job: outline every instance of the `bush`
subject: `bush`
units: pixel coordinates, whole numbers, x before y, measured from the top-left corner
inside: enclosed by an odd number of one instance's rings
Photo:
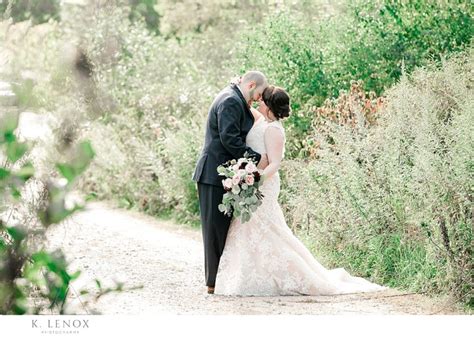
[[[47,22],[51,19],[55,20],[59,20],[60,16],[60,0],[6,0],[0,2],[0,12],[3,13],[4,19],[11,17],[15,23],[16,22],[30,20],[35,24],[39,24]]]
[[[115,8],[111,19],[110,13],[97,13],[83,32],[87,54],[94,66],[96,86],[111,98],[113,108],[105,112],[105,116],[89,129],[87,136],[98,151],[97,160],[92,169],[93,174],[86,177],[82,183],[85,189],[91,189],[102,198],[118,198],[124,207],[135,207],[152,214],[173,215],[180,221],[196,224],[198,217],[198,204],[195,184],[191,179],[195,163],[199,154],[203,137],[203,127],[209,106],[215,94],[226,85],[233,74],[223,67],[229,57],[226,52],[233,44],[232,39],[223,41],[221,37],[229,33],[208,26],[205,33],[208,39],[202,38],[200,34],[181,36],[181,40],[152,35],[147,31],[143,22],[130,23],[126,19],[127,11],[122,8]],[[115,160],[114,155],[119,156],[120,160]]]
[[[164,139],[165,150],[164,153],[168,162],[162,175],[162,185],[164,194],[178,221],[196,225],[200,225],[198,196],[196,183],[191,179],[197,159],[200,155],[202,142],[204,135],[204,121],[195,122],[191,121],[185,121],[177,124],[176,129],[165,132]]]
[[[0,313],[5,314],[41,313],[47,305],[50,310],[56,309],[61,314],[66,313],[71,281],[79,276],[80,271],[69,273],[69,264],[61,250],[50,252],[45,249],[46,230],[53,231],[52,225],[59,223],[81,208],[69,194],[75,185],[77,177],[84,172],[95,155],[89,142],[78,142],[80,132],[86,118],[93,116],[101,99],[91,78],[93,72],[87,58],[79,50],[73,49],[73,54],[64,60],[63,48],[69,36],[60,30],[60,26],[55,23],[32,26],[27,22],[10,25],[6,30],[0,25],[5,36],[3,47],[7,50],[7,62],[3,64],[2,75],[9,80],[16,99],[7,101],[0,118],[0,217]],[[121,282],[112,288],[104,288],[96,281],[99,290],[88,299],[83,299],[82,306],[109,292],[125,290]],[[26,122],[23,130],[17,131],[19,111],[26,111],[22,117],[35,116],[39,120]],[[37,133],[34,145],[21,141],[34,128]],[[80,290],[82,297],[90,291]]]
[[[29,147],[27,143],[18,141],[15,131],[18,124],[18,113],[10,113],[3,116],[0,121],[0,159],[3,164],[0,168],[0,200],[2,204],[0,218],[0,294],[0,314],[38,314],[45,304],[30,304],[30,298],[49,302],[49,309],[56,308],[61,315],[65,313],[70,283],[79,276],[80,271],[71,273],[62,250],[49,252],[40,246],[46,229],[53,224],[59,223],[82,207],[68,199],[67,195],[76,177],[86,169],[95,154],[87,141],[78,145],[70,162],[55,164],[66,183],[51,177],[40,184],[40,190],[34,188],[35,169],[30,160],[27,159]],[[25,186],[30,186],[32,199],[45,199],[32,209]],[[21,210],[26,204],[28,213],[13,216],[15,208]],[[9,216],[5,217],[5,211]]]
[[[329,122],[331,142],[327,139],[328,131],[315,129],[311,132],[320,143],[317,160],[305,161],[300,160],[286,161],[284,170],[285,184],[282,196],[292,227],[315,244],[317,254],[334,266],[345,266],[362,275],[372,275],[378,282],[410,289],[445,293],[457,296],[466,303],[472,303],[472,277],[473,259],[472,244],[474,240],[471,196],[474,135],[471,74],[473,70],[473,50],[444,63],[440,70],[431,65],[417,70],[411,76],[405,75],[399,83],[387,92],[387,104],[374,127],[368,128],[366,123],[360,123],[355,127]]]
[[[129,17],[130,21],[139,20],[144,20],[148,29],[152,32],[159,34],[160,32],[159,28],[160,24],[160,16],[156,10],[157,0],[128,0],[131,9]]]
[[[260,25],[251,28],[245,38],[241,41],[238,56],[231,64],[234,68],[262,70],[275,83],[287,89],[292,99],[293,115],[287,120],[286,125],[294,138],[304,139],[310,129],[313,115],[307,115],[308,109],[301,109],[306,105],[320,106],[328,98],[339,96],[339,89],[349,87],[352,80],[363,80],[366,89],[380,95],[399,79],[403,68],[408,72],[432,59],[438,60],[447,53],[459,51],[469,44],[474,32],[474,25],[469,5],[462,1],[428,2],[423,0],[395,2],[388,0],[370,2],[360,1],[348,4],[345,9],[328,18],[307,18],[304,14],[284,11],[270,16]],[[300,151],[296,148],[288,156],[298,156]]]
[[[306,116],[311,117],[311,128],[318,131],[318,134],[311,133],[305,138],[298,138],[297,135],[293,135],[295,129],[289,128],[289,136],[286,145],[286,149],[299,157],[312,159],[317,158],[320,144],[319,140],[322,136],[326,142],[332,144],[331,127],[334,124],[345,126],[355,129],[362,127],[367,128],[376,125],[385,103],[385,97],[377,97],[374,91],[366,93],[363,81],[353,81],[349,91],[341,90],[339,98],[327,99],[321,107],[307,105],[302,110]]]
[[[361,79],[365,81],[368,89],[380,93],[397,81],[402,73],[402,68],[409,72],[431,59],[440,60],[442,56],[448,53],[460,51],[469,43],[473,36],[474,30],[474,22],[471,14],[473,9],[465,2],[459,0],[437,1],[416,0],[412,1],[400,1],[385,0],[381,1],[359,1],[349,7],[353,17],[352,24],[342,37],[344,41],[350,41],[348,48],[344,51],[341,66],[350,77],[345,77],[346,83],[352,79]]]

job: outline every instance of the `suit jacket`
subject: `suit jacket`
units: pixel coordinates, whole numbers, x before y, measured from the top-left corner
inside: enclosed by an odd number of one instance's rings
[[[229,160],[241,158],[246,152],[259,163],[261,155],[250,148],[246,146],[246,137],[254,123],[254,117],[250,110],[248,105],[239,89],[236,85],[230,85],[221,91],[214,100],[209,110],[206,129],[204,145],[194,171],[193,180],[200,183],[222,186],[223,176],[219,176],[217,172],[217,167]]]

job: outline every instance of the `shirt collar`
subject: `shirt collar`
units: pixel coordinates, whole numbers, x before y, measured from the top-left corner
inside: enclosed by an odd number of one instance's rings
[[[241,93],[243,97],[244,96],[245,97],[242,90],[238,84],[236,84],[236,86]]]
[[[248,103],[248,102],[245,101],[245,97],[242,90],[238,84],[236,84],[237,89],[239,90],[242,95],[242,96],[244,99],[244,101],[248,104],[246,105],[250,107]]]

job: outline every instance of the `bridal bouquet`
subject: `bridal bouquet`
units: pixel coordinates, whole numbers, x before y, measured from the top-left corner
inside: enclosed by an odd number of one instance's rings
[[[251,214],[262,204],[263,195],[259,189],[263,181],[254,161],[246,156],[237,160],[232,160],[225,163],[217,168],[218,174],[226,178],[222,181],[226,193],[223,196],[222,204],[218,206],[219,210],[225,214],[229,215],[233,215],[241,218],[242,223],[247,222],[250,218]]]

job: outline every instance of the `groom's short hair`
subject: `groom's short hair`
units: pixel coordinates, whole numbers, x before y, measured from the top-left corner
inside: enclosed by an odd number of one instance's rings
[[[262,72],[258,71],[247,71],[242,77],[242,83],[247,83],[251,81],[253,81],[255,82],[257,87],[259,87],[267,83],[267,80],[265,76]]]

